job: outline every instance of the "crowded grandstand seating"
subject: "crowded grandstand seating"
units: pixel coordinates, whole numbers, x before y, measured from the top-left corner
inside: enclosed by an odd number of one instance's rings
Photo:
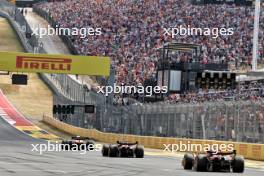
[[[161,47],[164,43],[173,41],[187,43],[202,44],[202,50],[199,62],[204,63],[228,63],[230,68],[238,70],[245,69],[251,65],[253,43],[252,45],[254,18],[254,8],[241,6],[227,5],[216,5],[196,6],[191,4],[186,0],[140,0],[136,1],[132,0],[67,0],[65,1],[53,2],[38,4],[37,7],[42,9],[49,13],[54,20],[62,27],[72,28],[75,27],[79,28],[86,27],[102,28],[102,36],[90,36],[84,39],[77,36],[70,36],[73,44],[80,55],[101,55],[110,56],[114,67],[116,71],[116,80],[117,84],[124,83],[128,85],[136,85],[143,84],[145,79],[156,77],[156,68],[159,57],[156,51],[157,48]],[[175,26],[179,25],[206,28],[220,27],[230,28],[234,28],[234,35],[230,36],[220,36],[216,39],[208,36],[178,36],[173,39],[169,36],[165,36],[163,28]],[[264,56],[264,12],[262,9],[260,20],[259,46],[260,58],[260,63]],[[180,54],[181,58],[176,58],[174,62],[185,61],[190,59],[188,54]],[[227,92],[212,95],[206,94],[211,99],[217,99]],[[191,101],[192,95],[183,95],[186,101]],[[228,93],[229,94],[235,94],[236,90]],[[170,97],[168,101],[176,99]]]
[[[253,82],[249,84],[247,84],[243,83],[238,85],[237,89],[231,90],[227,90],[217,91],[212,89],[210,90],[205,91],[201,90],[197,93],[198,92],[191,92],[184,94],[174,94],[170,95],[166,101],[172,103],[200,103],[204,102],[231,101],[238,101],[242,100],[245,101],[249,100],[253,101],[257,101],[262,100],[260,99],[264,97],[264,83],[262,82]]]

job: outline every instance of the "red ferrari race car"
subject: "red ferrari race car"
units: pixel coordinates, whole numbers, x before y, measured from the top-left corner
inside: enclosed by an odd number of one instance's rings
[[[62,149],[67,150],[72,150],[73,148],[77,148],[79,150],[93,150],[95,145],[95,143],[91,138],[85,137],[75,136],[73,137],[69,140],[63,140],[61,144]]]
[[[133,143],[123,142],[117,141],[117,144],[115,144],[103,145],[102,150],[102,155],[105,157],[129,157],[133,158],[134,157],[139,158],[143,158],[144,156],[144,147],[138,144],[138,142]]]
[[[206,172],[218,172],[222,171],[229,172],[232,170],[235,173],[243,173],[244,171],[244,158],[236,155],[236,151],[235,150],[232,152],[226,152],[216,151],[218,152],[212,151],[208,151],[204,154],[201,153],[196,155],[188,153],[184,155],[184,157],[182,161],[182,165],[185,170],[191,170],[193,169],[197,171]]]

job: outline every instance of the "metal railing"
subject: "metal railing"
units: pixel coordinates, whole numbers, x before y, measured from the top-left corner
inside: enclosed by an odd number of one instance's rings
[[[134,105],[112,108],[114,107],[107,108],[103,117],[101,126],[103,127],[102,131],[111,132],[152,136],[163,136],[189,138],[204,139],[226,140],[260,143],[264,143],[264,101],[259,101],[255,102],[251,101],[224,101],[220,102],[214,102],[198,104],[169,104],[165,103],[146,105]]]

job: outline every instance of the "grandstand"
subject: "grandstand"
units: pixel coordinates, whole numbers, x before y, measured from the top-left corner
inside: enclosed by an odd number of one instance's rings
[[[111,57],[113,66],[116,71],[116,83],[120,85],[124,83],[127,85],[135,85],[142,84],[149,79],[156,79],[158,61],[160,57],[155,49],[162,47],[167,42],[176,42],[197,44],[202,46],[201,55],[198,61],[201,63],[227,63],[231,71],[243,71],[250,70],[252,66],[252,50],[253,22],[254,8],[249,6],[237,6],[226,4],[211,4],[204,6],[193,5],[188,1],[177,0],[169,1],[160,1],[156,4],[149,1],[106,1],[82,0],[78,1],[72,0],[52,2],[38,4],[34,6],[34,10],[40,14],[46,13],[53,18],[51,20],[60,26],[71,28],[75,27],[79,28],[87,26],[98,27],[102,27],[104,33],[100,36],[91,36],[85,40],[77,36],[71,36],[67,43],[72,46],[77,54],[86,55],[105,55]],[[181,25],[188,25],[194,27],[204,28],[217,27],[234,28],[234,35],[230,36],[220,36],[216,39],[212,37],[205,37],[204,35],[192,36],[176,36],[176,38],[164,34],[163,28]],[[262,9],[260,17],[259,50],[259,58],[258,62],[261,64],[264,56],[264,50],[263,43],[264,39],[263,28],[264,14]],[[181,62],[190,61],[192,56],[190,53],[178,52],[172,58],[172,62]],[[117,100],[121,97],[117,95]]]

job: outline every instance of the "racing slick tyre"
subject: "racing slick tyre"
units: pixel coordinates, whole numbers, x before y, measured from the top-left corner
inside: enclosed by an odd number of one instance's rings
[[[118,150],[118,146],[114,145],[110,145],[109,147],[108,156],[111,157],[118,157],[118,152],[119,154]]]
[[[93,151],[95,146],[95,145],[94,141],[90,140],[89,139],[86,143],[87,150],[89,151]]]
[[[194,158],[192,154],[186,153],[188,154],[185,154],[183,159],[182,162],[183,168],[186,170],[191,170],[193,166]]]
[[[208,160],[206,156],[207,155],[200,154],[196,157],[195,166],[195,170],[201,172],[206,172],[208,167],[207,164],[208,166]]]
[[[144,158],[144,147],[139,145],[139,146],[136,147],[135,152],[135,157],[138,158]]]
[[[243,173],[244,171],[244,159],[243,158],[239,156],[235,156],[234,160],[233,161],[233,167],[232,168],[234,173]]]
[[[102,155],[103,157],[107,157],[109,152],[109,145],[103,145],[102,150]]]

